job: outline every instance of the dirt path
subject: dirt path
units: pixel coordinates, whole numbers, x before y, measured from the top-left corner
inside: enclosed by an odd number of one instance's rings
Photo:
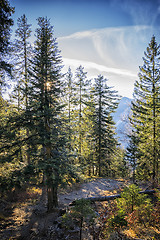
[[[5,240],[11,239],[36,240],[38,239],[43,240],[54,239],[52,240],[64,239],[60,236],[56,234],[63,234],[63,231],[58,230],[57,220],[59,216],[59,211],[48,214],[46,206],[46,199],[42,200],[35,205],[31,204],[22,204],[15,207],[12,210],[10,217],[6,217],[3,222],[3,224],[0,228],[0,239]],[[59,199],[59,207],[64,208],[68,206],[71,202],[77,199],[110,195],[119,192],[128,183],[122,180],[102,179],[96,179],[89,182],[81,184],[76,184],[75,187],[58,195]],[[50,239],[50,235],[55,236]]]
[[[115,190],[116,192],[122,188],[127,185],[127,182],[122,180],[118,180],[106,179],[102,178],[104,179],[96,179],[90,182],[79,185],[77,189],[74,190],[64,194],[59,194],[59,202],[60,206],[66,206],[70,204],[73,201],[77,199],[85,198],[90,197],[94,197],[105,196],[109,195]]]

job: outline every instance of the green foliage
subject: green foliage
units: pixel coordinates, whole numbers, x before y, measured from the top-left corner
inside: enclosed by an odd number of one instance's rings
[[[75,89],[76,93],[74,100],[74,103],[76,108],[75,115],[74,115],[77,125],[77,126],[75,129],[75,148],[77,152],[77,159],[79,164],[82,169],[84,165],[85,164],[84,149],[85,141],[84,143],[86,133],[83,128],[85,127],[84,114],[84,110],[86,105],[87,99],[87,89],[89,85],[89,81],[87,79],[87,72],[84,71],[84,67],[80,66],[76,69],[75,85]],[[83,168],[82,171],[83,172],[84,172]]]
[[[155,192],[156,197],[160,203],[160,190],[159,189],[155,189],[156,193]]]
[[[100,214],[99,220],[101,224],[101,239],[110,239],[111,235],[115,233],[118,233],[125,238],[126,233],[132,234],[133,237],[139,236],[142,239],[149,239],[150,234],[156,237],[153,239],[159,239],[159,233],[157,234],[160,228],[160,202],[156,200],[152,204],[150,198],[146,195],[138,194],[140,189],[136,186],[132,184],[123,190],[122,195],[121,193],[122,198],[117,200],[112,201],[105,204],[105,208],[103,207]],[[159,191],[157,191],[156,196],[159,196]],[[132,203],[134,204],[132,210]],[[134,202],[132,201],[134,197]]]
[[[101,175],[108,176],[113,176],[118,175],[121,170],[124,172],[124,162],[120,156],[120,150],[117,146],[117,141],[115,137],[114,127],[114,123],[112,118],[112,114],[115,110],[118,104],[119,96],[111,88],[107,86],[106,81],[103,76],[98,76],[93,86],[90,86],[90,81],[87,80],[87,74],[81,65],[76,71],[75,77],[73,76],[70,67],[65,77],[66,83],[65,92],[63,98],[66,104],[65,107],[65,112],[63,112],[63,116],[66,122],[65,126],[68,139],[68,143],[69,157],[72,163],[74,163],[84,175],[88,175],[90,176],[98,174],[100,167],[102,170]]]
[[[107,84],[107,79],[106,79],[101,75],[100,75],[96,78],[95,79],[95,83],[92,92],[94,96],[95,107],[94,128],[95,147],[96,153],[96,159],[98,171],[98,176],[106,175],[108,174],[108,170],[110,167],[111,159],[113,156],[116,149],[118,143],[115,136],[114,128],[114,124],[112,114],[114,112],[118,105],[119,100],[119,96],[117,95],[117,91],[112,90]]]
[[[29,41],[29,39],[31,36],[31,24],[28,24],[28,21],[25,15],[24,15],[17,19],[17,28],[15,34],[16,37],[15,42],[13,46],[14,64],[14,78],[16,79],[16,83],[14,89],[12,93],[12,97],[17,104],[18,111],[20,111],[20,109],[27,109],[28,107],[28,92],[29,76],[28,72],[29,70],[32,53],[31,45]]]
[[[133,184],[128,187],[124,189],[123,193],[121,194],[122,198],[117,201],[118,213],[118,215],[123,216],[125,216],[125,220],[127,221],[127,226],[135,230],[138,226],[140,226],[144,228],[148,228],[151,226],[156,229],[159,229],[160,223],[159,215],[160,213],[160,202],[156,200],[156,199],[159,195],[159,191],[157,191],[155,195],[155,199],[154,203],[151,203],[151,199],[146,196],[146,195],[142,194],[138,194],[138,193],[140,189],[136,186]]]
[[[75,204],[67,213],[63,215],[62,220],[63,225],[67,228],[72,228],[73,226],[78,224],[78,225],[81,229],[84,221],[88,224],[93,224],[96,217],[95,211],[93,209],[91,205],[90,201],[83,199],[79,199],[81,200],[76,200]]]
[[[123,177],[128,177],[128,175],[129,171],[126,159],[125,160],[124,155],[125,151],[119,147],[117,147],[116,151],[112,157],[112,160],[110,164],[110,174],[108,174],[112,177],[120,177],[125,178]]]
[[[2,94],[1,89],[1,87],[5,84],[5,80],[4,75],[6,73],[11,74],[11,64],[9,64],[5,57],[8,55],[9,55],[10,46],[10,37],[11,29],[10,29],[13,24],[13,20],[12,20],[11,16],[14,12],[14,8],[10,6],[10,4],[8,0],[1,0],[0,3],[0,25],[1,23],[0,32],[0,95]]]
[[[159,219],[160,213],[160,200],[159,195],[160,197],[160,191],[158,191],[160,190],[156,191],[155,197],[158,198],[158,202],[157,200],[156,202],[152,208],[151,214],[150,215],[149,224],[154,227],[156,227],[159,231],[160,229],[160,217]]]
[[[48,210],[51,210],[58,205],[57,190],[59,185],[67,174],[71,174],[71,169],[66,150],[66,136],[62,114],[62,110],[64,106],[61,101],[61,93],[63,90],[63,83],[61,71],[61,56],[60,56],[56,40],[54,37],[53,26],[50,25],[50,21],[46,18],[40,17],[38,20],[38,27],[36,30],[36,39],[34,49],[34,58],[30,72],[29,99],[29,112],[32,117],[32,124],[28,126],[30,131],[37,136],[32,141],[32,145],[36,146],[34,154],[34,162],[37,167],[45,176],[47,188],[48,200]]]
[[[157,182],[159,177],[158,167],[159,149],[159,125],[160,117],[159,119],[160,103],[159,93],[160,91],[160,77],[159,73],[160,55],[160,45],[158,45],[156,41],[155,36],[153,36],[144,54],[143,60],[144,62],[143,66],[140,67],[139,78],[135,83],[134,94],[134,99],[132,102],[132,112],[133,112],[131,120],[132,125],[137,136],[138,142],[136,142],[136,152],[138,151],[139,157],[137,161],[137,169],[136,167],[137,176],[141,179],[148,180],[152,180],[154,186]],[[133,153],[131,157],[134,157]]]
[[[129,167],[131,168],[132,174],[132,179],[133,183],[135,183],[136,177],[136,173],[137,161],[140,156],[140,154],[138,148],[139,139],[136,133],[132,129],[132,132],[130,136],[129,134],[130,139],[129,143],[127,147],[125,155],[125,159],[129,162]]]
[[[87,78],[87,73],[82,66],[78,67],[74,77],[70,68],[65,77],[65,86],[63,77],[61,73],[62,63],[60,54],[54,34],[53,27],[48,19],[42,17],[38,18],[38,27],[35,34],[36,38],[33,51],[31,49],[29,39],[31,35],[31,26],[27,21],[27,17],[24,15],[17,19],[16,40],[14,44],[14,79],[17,83],[15,91],[12,94],[12,102],[8,103],[0,99],[0,132],[1,136],[0,145],[0,154],[1,162],[0,169],[3,170],[0,176],[3,188],[9,189],[15,186],[21,186],[31,182],[39,184],[45,175],[44,179],[48,189],[48,194],[51,193],[50,199],[55,198],[55,205],[58,204],[57,199],[57,189],[60,184],[66,184],[81,177],[85,177],[94,175],[115,177],[127,175],[127,167],[123,157],[124,152],[119,147],[115,132],[115,126],[112,115],[118,106],[119,98],[116,91],[107,85],[107,80],[100,74],[95,80],[93,86]],[[2,1],[6,4],[7,18],[6,41],[5,46],[8,47],[10,26],[12,25],[12,21],[9,17],[13,11],[7,1]],[[75,212],[82,211],[85,217],[85,204],[79,203]],[[3,15],[4,7],[0,11]],[[3,49],[7,54],[7,48]],[[80,205],[84,205],[82,209]]]
[[[125,218],[125,215],[118,214],[120,215],[115,215],[114,217],[109,220],[109,226],[112,228],[121,228],[125,226],[127,226],[127,222]]]
[[[120,212],[124,214],[128,213],[133,212],[134,208],[138,207],[147,202],[146,200],[146,196],[143,194],[139,194],[140,188],[137,186],[133,184],[132,184],[128,186],[130,187],[125,187],[122,193],[121,194],[121,198],[119,199],[117,199],[117,205],[119,209]]]
[[[96,214],[95,216],[95,211],[93,209],[89,200],[81,199],[80,200],[76,200],[75,205],[72,210],[73,211],[73,215],[77,216],[79,218],[84,217],[82,218],[87,218],[89,215],[90,220],[91,219],[95,218]]]

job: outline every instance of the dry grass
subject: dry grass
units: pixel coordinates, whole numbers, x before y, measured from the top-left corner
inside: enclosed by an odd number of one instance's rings
[[[21,227],[22,226],[27,225],[29,221],[32,214],[32,210],[34,205],[39,199],[42,191],[40,188],[36,187],[30,187],[23,191],[19,190],[15,191],[15,189],[13,189],[13,195],[12,193],[9,195],[7,201],[5,200],[1,200],[0,205],[1,212],[0,219],[0,226],[1,224],[0,231],[1,229],[0,239],[3,239],[2,235],[9,234],[8,237],[4,238],[6,239],[11,239],[13,238],[9,235],[15,233],[15,236],[20,231]],[[14,198],[10,196],[14,195]],[[14,238],[12,239],[16,239],[18,238]]]
[[[160,238],[160,232],[157,228],[153,227],[149,227],[149,226],[146,228],[145,228],[141,226],[137,226],[135,230],[135,231],[137,235],[140,239],[151,240],[159,240]]]
[[[137,238],[137,235],[133,229],[127,229],[122,232],[129,238]]]

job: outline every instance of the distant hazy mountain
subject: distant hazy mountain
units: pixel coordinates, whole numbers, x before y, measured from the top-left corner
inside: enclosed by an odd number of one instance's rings
[[[116,124],[116,132],[119,139],[120,144],[121,142],[122,147],[126,148],[128,140],[126,134],[128,131],[129,125],[129,121],[128,117],[131,111],[131,103],[132,99],[125,97],[123,97],[120,102],[116,112],[114,113],[113,118],[113,119]]]

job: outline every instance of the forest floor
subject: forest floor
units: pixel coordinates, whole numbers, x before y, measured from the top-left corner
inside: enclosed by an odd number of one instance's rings
[[[3,240],[19,239],[20,240],[45,240],[49,239],[56,240],[60,239],[77,240],[79,239],[79,231],[64,232],[61,228],[61,224],[58,220],[61,218],[62,214],[60,210],[66,208],[74,200],[88,197],[92,197],[105,196],[115,194],[121,192],[124,187],[130,183],[122,179],[115,180],[111,179],[103,179],[96,179],[80,184],[76,184],[70,188],[66,190],[60,190],[59,196],[59,209],[52,213],[47,213],[46,204],[46,200],[40,197],[41,193],[41,189],[35,191],[40,192],[36,195],[30,193],[28,198],[22,197],[23,194],[21,192],[21,197],[19,197],[17,202],[11,202],[0,200],[0,239]],[[84,236],[83,239],[94,239],[90,236]]]
[[[60,206],[67,206],[73,201],[77,199],[92,197],[108,196],[109,195],[119,192],[121,192],[124,187],[128,185],[129,182],[127,180],[121,179],[117,179],[119,180],[101,178],[99,179],[96,178],[91,181],[80,184],[75,185],[75,190],[74,187],[68,190],[69,191],[66,190],[62,191],[59,195],[59,202]]]

